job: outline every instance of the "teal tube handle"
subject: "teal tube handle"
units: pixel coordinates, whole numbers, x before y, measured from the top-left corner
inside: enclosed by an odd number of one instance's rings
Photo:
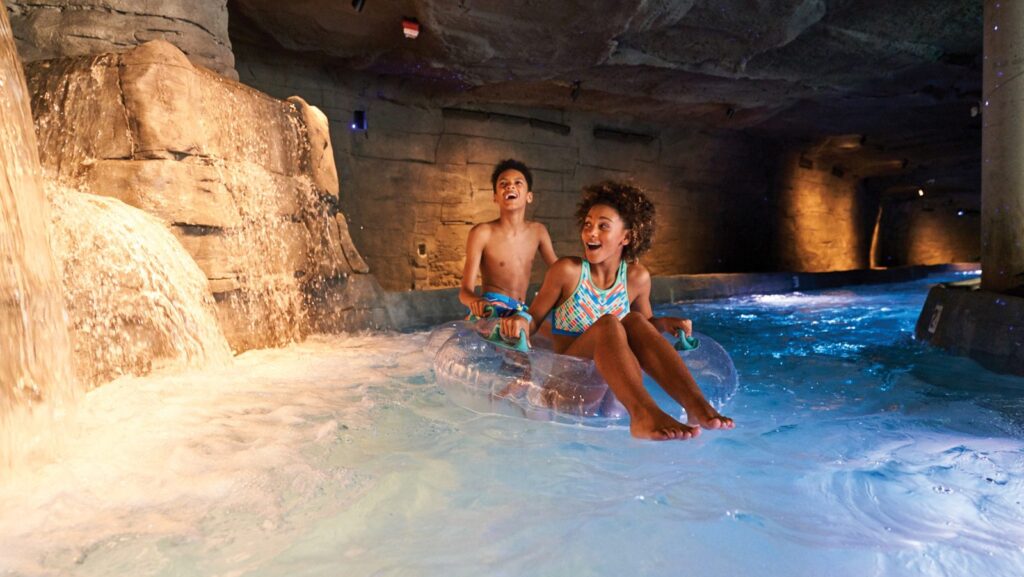
[[[680,331],[680,335],[674,346],[677,351],[687,351],[697,349],[699,346],[699,340],[695,337],[689,337]]]
[[[525,330],[520,331],[518,341],[512,342],[505,340],[500,333],[500,325],[496,324],[491,333],[486,340],[495,345],[525,353],[529,352],[530,348]]]

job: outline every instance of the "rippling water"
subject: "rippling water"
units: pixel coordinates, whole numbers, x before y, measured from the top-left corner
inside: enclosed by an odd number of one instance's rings
[[[910,335],[928,286],[921,282],[884,287],[735,299],[684,306],[696,325],[732,351],[742,385],[727,411],[738,420],[735,432],[708,431],[695,441],[668,443],[635,442],[624,430],[597,430],[505,417],[478,416],[454,405],[434,385],[421,349],[426,334],[322,337],[286,349],[245,352],[227,369],[123,379],[91,392],[83,402],[59,454],[26,467],[0,486],[0,575],[681,575],[865,575],[1019,576],[1024,567],[1024,379],[1000,376],[919,345]]]

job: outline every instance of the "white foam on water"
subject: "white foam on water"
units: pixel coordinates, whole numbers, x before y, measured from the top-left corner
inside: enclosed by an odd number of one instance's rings
[[[118,380],[87,394],[60,456],[36,462],[0,486],[0,572],[21,575],[553,575],[700,574],[713,575],[1016,575],[1024,564],[1024,408],[1021,379],[1002,377],[905,340],[925,290],[920,283],[885,293],[860,290],[832,308],[792,301],[783,315],[748,298],[686,306],[697,325],[732,350],[742,387],[725,411],[738,419],[736,431],[708,431],[692,442],[656,443],[633,440],[621,429],[601,430],[472,413],[449,403],[426,368],[425,334],[321,337],[282,349],[245,352],[230,367]],[[858,345],[808,350],[803,344],[821,339]],[[846,317],[858,330],[837,322],[807,323]],[[789,330],[792,344],[774,335]]]

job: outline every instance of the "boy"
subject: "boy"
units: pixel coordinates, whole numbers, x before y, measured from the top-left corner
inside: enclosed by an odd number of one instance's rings
[[[523,163],[513,159],[506,159],[497,164],[492,174],[493,201],[499,206],[499,217],[492,221],[475,225],[469,233],[459,299],[477,317],[485,316],[485,306],[493,306],[496,316],[507,316],[528,310],[525,303],[533,260],[538,250],[548,266],[557,260],[547,228],[540,223],[525,220],[526,207],[533,201],[531,170]],[[474,291],[478,273],[482,278],[482,296],[477,296]]]

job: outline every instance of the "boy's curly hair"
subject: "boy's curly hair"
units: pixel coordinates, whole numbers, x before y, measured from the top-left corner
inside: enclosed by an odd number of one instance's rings
[[[618,212],[630,234],[630,241],[623,249],[623,258],[628,262],[635,262],[651,248],[655,230],[655,207],[641,189],[631,185],[613,181],[606,181],[601,183],[584,187],[582,199],[577,207],[576,218],[581,229],[591,208],[597,205],[604,205],[612,208]]]
[[[533,179],[532,173],[525,163],[515,159],[504,159],[496,165],[491,175],[492,191],[496,192],[497,181],[500,175],[507,170],[512,169],[516,170],[522,173],[526,179],[528,191],[533,191],[532,183]]]

